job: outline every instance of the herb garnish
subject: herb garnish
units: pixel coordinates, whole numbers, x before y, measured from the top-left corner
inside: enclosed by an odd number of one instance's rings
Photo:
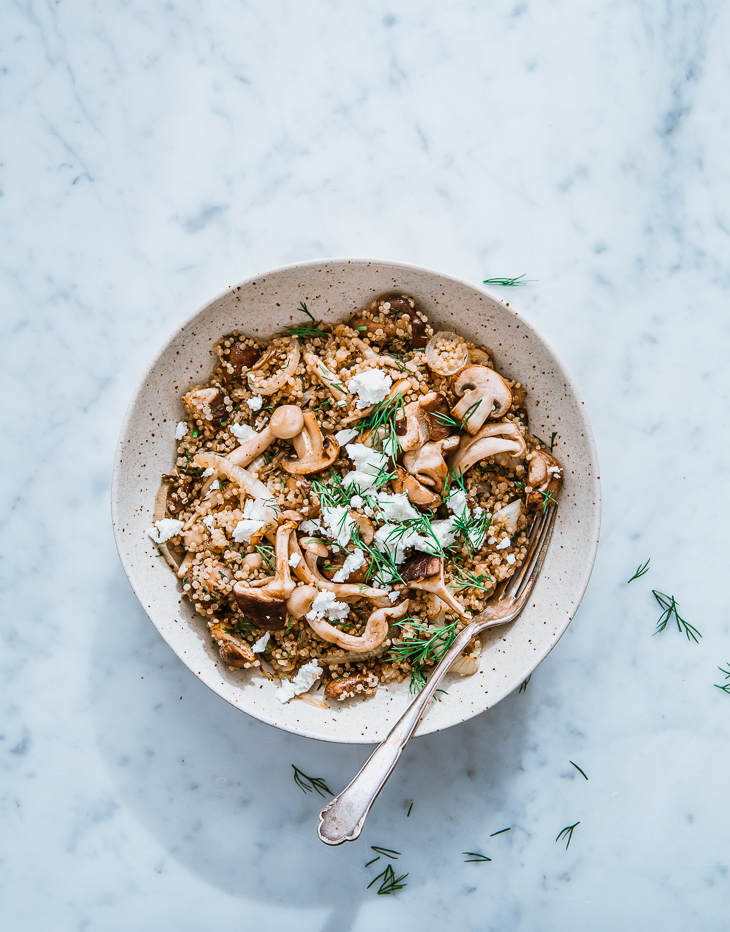
[[[462,852],[462,854],[467,855],[464,862],[466,863],[479,862],[488,862],[492,860],[492,859],[482,854],[471,852]]]
[[[408,626],[416,632],[402,643],[393,645],[388,658],[406,660],[413,668],[410,691],[415,692],[422,690],[426,683],[424,668],[438,662],[446,653],[456,637],[456,629],[460,619],[440,627],[434,627],[413,619],[405,619],[396,624],[400,626]]]
[[[587,780],[589,779],[583,770],[576,764],[572,761],[568,762]]]
[[[556,842],[562,838],[567,838],[566,849],[567,850],[572,839],[573,831],[581,821],[579,821],[574,824],[570,826],[565,827],[558,835],[555,840]]]
[[[684,620],[679,614],[677,610],[679,604],[674,597],[654,590],[652,590],[653,595],[663,610],[656,626],[654,635],[665,629],[669,621],[673,616],[676,621],[678,630],[685,633],[688,639],[698,643],[702,635],[696,628]]]
[[[488,583],[493,583],[493,578],[485,574],[481,574],[477,575],[468,571],[463,571],[459,568],[455,566],[453,577],[458,589],[474,588],[485,592],[490,591],[491,587]]]
[[[305,302],[301,300],[299,306],[297,309],[309,317],[313,323],[317,323],[316,322],[315,318],[309,310]]]
[[[407,817],[411,817],[410,816],[413,806],[413,800],[411,800],[408,809],[407,813]]]
[[[550,447],[550,451],[553,452],[556,440],[558,433],[556,432],[552,432],[551,437]]]
[[[373,879],[366,889],[368,889],[382,878],[382,882],[377,891],[378,895],[386,895],[391,894],[403,888],[408,884],[402,883],[408,875],[408,873],[404,874],[397,878],[390,863],[384,871]]]
[[[511,831],[511,827],[508,827],[491,834],[489,837],[494,837],[503,833],[505,833]]]
[[[263,560],[270,568],[275,569],[275,561],[274,550],[272,546],[265,544],[255,545],[255,549],[259,554]]]
[[[639,566],[634,574],[627,582],[628,583],[642,576],[649,571],[650,557],[645,563]]]
[[[520,684],[519,693],[527,692],[526,691],[527,687],[531,678],[531,673],[521,685]]]
[[[491,278],[483,281],[483,284],[488,285],[494,285],[506,287],[520,286],[537,281],[538,280],[529,280],[525,279],[525,272],[515,278]]]
[[[727,693],[730,694],[730,682],[727,682],[723,685],[713,684],[718,688]],[[725,675],[726,681],[730,681],[730,662],[728,665],[729,669],[726,670],[720,667],[717,668]]]
[[[371,850],[372,850],[378,854],[393,859],[397,859],[402,854],[394,850],[381,847],[377,846],[371,846]]]
[[[297,785],[304,793],[315,791],[321,796],[325,798],[327,794],[333,795],[331,790],[328,787],[324,779],[320,777],[309,777],[292,764],[294,772],[294,779]]]

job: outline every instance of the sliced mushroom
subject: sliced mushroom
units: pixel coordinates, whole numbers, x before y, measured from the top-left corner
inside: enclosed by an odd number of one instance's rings
[[[430,488],[440,495],[443,489],[448,473],[448,467],[443,455],[456,450],[461,440],[457,435],[436,441],[429,441],[418,449],[405,453],[403,459],[403,464],[406,470],[422,485]]]
[[[430,438],[430,423],[425,412],[422,408],[419,400],[406,405],[404,409],[404,416],[395,422],[395,432],[401,449],[405,452],[421,448]]]
[[[454,661],[449,669],[449,672],[463,676],[469,676],[474,674],[478,671],[480,658],[483,647],[480,637],[477,635],[465,648]]]
[[[340,446],[334,437],[330,435],[323,437],[313,412],[305,412],[303,416],[303,426],[300,433],[291,438],[297,455],[295,459],[283,459],[281,465],[287,472],[297,475],[311,474],[322,470],[330,466],[338,458]]]
[[[301,352],[299,341],[293,336],[280,341],[276,340],[270,350],[248,371],[247,378],[250,388],[260,395],[267,396],[272,394],[286,384],[288,380],[295,372],[300,360]],[[262,379],[256,374],[258,370],[263,368],[288,343],[287,362],[282,366],[268,379]]]
[[[252,368],[261,355],[261,348],[257,346],[249,346],[241,342],[236,342],[231,346],[227,360],[235,375],[240,376],[244,370]]]
[[[219,561],[215,563],[205,565],[197,575],[197,577],[210,591],[219,597],[226,595],[229,589],[233,578],[227,566]]]
[[[321,590],[325,589],[333,592],[339,601],[350,603],[365,598],[372,601],[378,605],[389,605],[388,590],[371,587],[362,583],[336,583],[331,581],[320,572],[317,562],[319,557],[312,553],[306,553],[303,560],[294,569],[295,575],[304,582]]]
[[[363,635],[357,636],[348,634],[323,619],[311,619],[307,616],[307,622],[318,636],[329,643],[333,643],[344,649],[359,652],[371,651],[381,645],[388,635],[390,620],[402,617],[408,609],[409,600],[405,599],[400,605],[376,608],[369,617]]]
[[[478,461],[503,453],[507,453],[515,457],[522,457],[526,450],[526,445],[520,429],[517,424],[511,421],[505,421],[485,425],[474,438],[463,434],[458,449],[449,457],[453,471],[461,474],[465,473]]]
[[[301,432],[303,428],[303,415],[301,409],[296,405],[280,405],[272,414],[268,425],[254,437],[244,442],[227,457],[229,461],[244,468],[250,464],[277,439],[290,439]]]
[[[182,397],[182,401],[190,416],[194,419],[199,419],[203,421],[208,421],[217,426],[224,420],[228,412],[225,406],[224,395],[217,387],[193,389]]]
[[[534,510],[540,507],[544,507],[550,502],[555,502],[562,485],[562,469],[559,463],[552,454],[542,449],[536,449],[529,454],[528,459],[529,463],[527,483],[532,489],[526,495],[526,505],[529,510]]]
[[[443,558],[419,551],[415,551],[403,565],[400,571],[401,578],[412,588],[423,590],[437,595],[445,604],[461,617],[466,619],[471,617],[456,598],[445,582]]]
[[[216,623],[210,627],[210,632],[213,638],[217,641],[220,657],[228,666],[240,668],[255,662],[256,658],[250,646],[245,640],[233,634],[221,623]]]
[[[276,574],[265,585],[256,587],[240,580],[233,587],[233,595],[242,611],[255,620],[256,625],[267,630],[282,630],[285,626],[286,602],[294,590],[296,585],[291,578],[289,562],[289,541],[296,526],[294,520],[284,520],[277,529],[276,542]]]
[[[399,493],[405,492],[412,503],[421,507],[433,510],[443,503],[442,497],[431,488],[424,486],[413,476],[398,466],[395,471],[395,477],[391,480],[394,492]]]
[[[348,393],[345,387],[336,374],[330,370],[320,358],[314,354],[305,351],[304,356],[304,360],[309,370],[329,391],[337,402],[346,401],[348,397]]]
[[[512,402],[512,395],[509,385],[497,372],[485,366],[471,365],[461,371],[452,382],[452,389],[461,400],[452,408],[452,415],[460,422],[467,418],[462,428],[472,435],[476,434],[488,419],[502,417],[509,409]]]
[[[367,687],[367,682],[370,675],[370,671],[360,672],[361,673],[350,674],[340,677],[329,682],[325,688],[324,693],[326,698],[341,701],[353,695],[357,692],[362,692]],[[358,690],[357,686],[362,686],[363,690]]]
[[[450,423],[450,411],[446,396],[439,392],[431,392],[419,399],[419,406],[424,413],[429,425],[430,440],[437,440],[444,439],[449,436],[452,430]]]

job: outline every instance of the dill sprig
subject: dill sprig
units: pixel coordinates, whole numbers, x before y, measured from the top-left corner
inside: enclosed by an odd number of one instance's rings
[[[697,644],[702,636],[700,632],[693,626],[684,620],[679,614],[677,610],[679,604],[674,597],[652,589],[653,594],[663,611],[656,625],[655,634],[659,633],[665,629],[669,621],[674,618],[677,624],[678,630],[686,634],[688,640],[692,640]]]
[[[381,884],[377,891],[378,895],[388,895],[402,889],[407,885],[402,881],[410,874],[406,873],[397,878],[395,875],[392,866],[388,864],[384,871],[373,879],[366,889],[368,889],[380,880],[382,880]]]
[[[486,574],[481,574],[477,575],[469,571],[462,571],[459,567],[455,567],[452,575],[459,589],[475,588],[485,592],[490,590],[490,586],[485,583],[492,583],[494,579]]]
[[[275,569],[275,558],[273,546],[266,544],[255,545],[255,549],[259,554],[263,560],[270,568]]]
[[[550,451],[553,452],[558,434],[558,433],[554,431],[551,434]]]
[[[413,667],[410,692],[421,691],[425,685],[424,668],[438,662],[446,653],[456,637],[456,629],[460,619],[437,628],[410,618],[396,623],[399,627],[409,626],[415,633],[401,643],[392,645],[388,659],[402,659]]]
[[[333,795],[331,790],[328,787],[324,779],[320,777],[309,777],[292,764],[294,772],[294,779],[297,785],[305,793],[315,791],[321,796]]]
[[[391,453],[399,448],[396,430],[396,422],[405,417],[405,405],[402,393],[399,392],[393,396],[377,404],[366,418],[359,423],[358,428],[361,435],[368,432],[372,433],[374,448],[384,452]]]
[[[380,855],[393,859],[397,859],[402,854],[394,850],[381,847],[377,846],[371,846],[371,850],[375,852]]]
[[[567,850],[572,839],[573,832],[576,827],[580,824],[580,820],[572,825],[563,828],[554,841],[558,842],[562,838],[567,838],[566,849]]]
[[[313,323],[316,323],[316,320],[312,314],[309,310],[305,302],[301,300],[297,310],[298,310],[306,315],[310,318]]]
[[[573,761],[569,761],[570,764],[584,777],[587,782],[589,779],[583,770],[576,764]]]
[[[727,682],[723,685],[713,684],[718,688],[727,693],[730,694],[730,682]],[[721,667],[717,667],[725,676],[726,681],[730,681],[730,663],[728,663],[728,669],[726,670]]]
[[[649,571],[650,557],[646,562],[638,567],[634,574],[627,582],[628,583],[634,580],[639,578]]]
[[[511,831],[511,827],[508,827],[501,830],[495,832],[490,835],[489,837],[494,837],[501,834]]]
[[[413,800],[411,800],[408,808],[407,815],[406,817],[410,817],[411,812],[413,807]]]
[[[467,863],[472,863],[489,862],[493,859],[485,855],[479,853],[469,852],[462,852],[462,854],[467,855],[464,862]]]
[[[527,280],[525,277],[526,273],[525,273],[513,278],[491,278],[483,281],[483,284],[488,285],[494,285],[506,287],[513,287],[526,285],[534,282],[538,280]]]
[[[526,679],[520,686],[519,689],[519,693],[521,693],[526,692],[527,688],[528,685],[531,678],[531,673]]]
[[[302,340],[313,339],[320,337],[326,337],[329,335],[324,331],[320,330],[317,326],[310,324],[303,324],[301,325],[288,325],[278,332],[276,336],[289,337],[296,337]]]

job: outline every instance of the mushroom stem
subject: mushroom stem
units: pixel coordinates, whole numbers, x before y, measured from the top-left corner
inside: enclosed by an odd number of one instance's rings
[[[247,467],[277,439],[291,439],[301,432],[304,421],[301,409],[296,405],[281,405],[272,414],[268,425],[254,437],[246,441],[228,455],[227,459],[232,463],[241,467]]]
[[[312,373],[330,392],[336,401],[342,401],[347,399],[348,394],[344,386],[335,374],[326,366],[322,360],[313,353],[304,352],[304,360],[307,366]]]
[[[513,456],[518,457],[523,456],[526,450],[526,445],[519,426],[510,420],[486,425],[473,437],[463,434],[458,449],[450,457],[452,467],[455,474],[463,474],[477,462],[501,453],[508,453]]]
[[[408,586],[435,594],[458,615],[466,620],[472,617],[454,596],[444,580],[444,564],[442,558],[417,551],[406,561],[401,570],[401,576]]]
[[[336,460],[339,453],[339,444],[335,438],[331,436],[323,437],[313,412],[304,412],[303,417],[302,428],[300,432],[291,438],[297,455],[296,459],[282,460],[281,465],[288,472],[295,475],[304,475],[320,471],[328,467]]]
[[[311,619],[307,616],[307,622],[318,636],[329,643],[333,643],[346,650],[359,652],[371,651],[381,645],[388,635],[390,620],[402,617],[408,609],[409,600],[405,599],[400,605],[377,608],[369,615],[363,635],[357,636],[347,634],[335,626],[322,619]]]

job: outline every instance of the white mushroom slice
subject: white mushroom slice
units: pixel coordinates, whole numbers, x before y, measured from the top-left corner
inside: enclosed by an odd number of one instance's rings
[[[492,369],[478,365],[471,365],[461,371],[453,381],[452,390],[461,399],[452,409],[452,416],[460,422],[467,418],[462,428],[472,435],[476,434],[488,419],[502,417],[509,409],[512,402],[512,395],[510,387],[504,379]]]
[[[210,633],[217,642],[221,659],[229,666],[241,668],[256,663],[256,658],[249,644],[241,638],[233,634],[223,624],[219,623],[210,627]]]
[[[526,505],[529,510],[534,510],[539,507],[543,507],[549,501],[556,501],[557,494],[562,486],[562,470],[559,463],[552,454],[542,449],[535,449],[528,456],[529,466],[527,480],[528,485],[532,487],[532,491],[527,492]]]
[[[344,386],[336,374],[330,370],[320,358],[314,354],[305,351],[303,358],[308,368],[312,373],[330,392],[337,401],[345,401],[348,397],[348,393]]]
[[[426,362],[431,370],[440,377],[453,376],[467,365],[468,359],[468,349],[465,341],[456,333],[449,331],[439,331],[428,342],[425,349]]]
[[[192,461],[193,465],[199,468],[212,468],[219,477],[221,476],[233,482],[246,492],[248,496],[259,499],[262,503],[268,507],[270,514],[270,520],[275,521],[276,517],[275,511],[268,503],[273,501],[272,493],[264,483],[243,468],[234,464],[218,454],[205,452],[196,454]]]
[[[295,372],[300,360],[301,352],[299,341],[294,337],[284,339],[281,343],[277,341],[267,353],[248,371],[247,378],[250,388],[261,395],[267,396],[272,394],[286,384],[288,380]],[[268,379],[262,381],[255,372],[264,367],[271,359],[287,342],[289,345],[287,363]]]
[[[461,440],[457,435],[440,440],[426,443],[418,449],[404,454],[403,463],[406,470],[422,485],[431,488],[441,495],[448,473],[448,467],[443,455],[457,449]]]
[[[304,422],[302,411],[297,405],[280,405],[272,414],[268,425],[261,431],[253,437],[245,441],[226,458],[231,462],[242,467],[248,466],[277,439],[291,439],[302,431]]]
[[[520,429],[517,424],[511,421],[505,421],[485,425],[477,435],[473,437],[463,434],[458,449],[450,457],[451,466],[454,472],[463,474],[477,462],[501,453],[507,453],[516,457],[523,456],[526,450],[526,445]]]
[[[480,637],[476,636],[467,646],[454,661],[449,669],[449,672],[463,676],[469,676],[475,674],[479,668],[480,657],[482,653],[482,643]]]
[[[282,467],[288,472],[295,475],[305,475],[320,471],[331,465],[338,458],[340,446],[334,437],[330,435],[323,437],[313,412],[305,412],[303,416],[303,424],[300,432],[291,438],[297,455],[295,459],[284,459],[281,463]]]
[[[437,595],[445,604],[461,617],[467,619],[471,617],[454,595],[444,581],[444,564],[442,558],[416,550],[400,570],[401,578],[412,588],[423,590]]]
[[[415,401],[406,405],[404,411],[404,417],[396,421],[396,433],[399,445],[404,452],[415,450],[423,446],[430,439],[430,426],[429,421],[419,401]]]
[[[376,608],[369,617],[363,635],[357,636],[348,634],[335,626],[321,619],[306,616],[308,624],[318,636],[329,643],[333,643],[346,650],[355,651],[359,653],[371,651],[381,645],[387,636],[391,620],[402,617],[408,609],[409,601],[407,599],[398,605],[394,606]]]

